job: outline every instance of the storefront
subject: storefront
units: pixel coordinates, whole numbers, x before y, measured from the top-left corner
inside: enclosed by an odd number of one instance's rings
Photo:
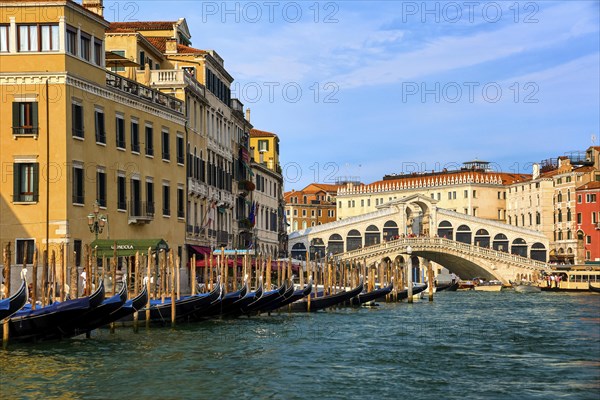
[[[162,239],[119,239],[115,240],[101,239],[97,239],[90,244],[91,250],[97,258],[107,257],[108,258],[115,256],[120,257],[128,257],[135,256],[138,251],[140,255],[148,255],[149,250],[153,253],[163,250],[168,253],[169,249],[167,242]]]

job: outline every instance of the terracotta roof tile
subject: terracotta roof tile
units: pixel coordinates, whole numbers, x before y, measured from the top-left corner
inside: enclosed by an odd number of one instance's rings
[[[162,53],[166,53],[166,45],[168,38],[164,37],[153,37],[149,36],[149,37],[144,36],[146,40],[147,40]],[[177,54],[205,54],[206,52],[205,50],[197,49],[186,45],[178,44],[177,47]]]
[[[177,45],[177,50],[178,54],[207,54],[206,50],[199,49],[184,45],[180,44]]]
[[[395,186],[396,184],[413,188],[421,187],[429,183],[435,185],[435,182],[442,182],[466,180],[472,178],[480,183],[486,183],[486,179],[493,182],[500,180],[502,185],[509,185],[531,179],[531,175],[525,174],[514,174],[502,172],[461,171],[443,173],[428,175],[427,176],[413,175],[401,176],[396,179],[387,179],[364,185],[355,185],[355,187]]]
[[[178,21],[133,21],[131,22],[111,22],[109,27],[108,32],[128,32],[141,31],[164,30],[171,30]]]
[[[576,190],[585,190],[600,189],[600,181],[594,181],[590,182],[581,186],[577,187]]]
[[[250,134],[251,137],[276,137],[277,135],[273,133],[256,129],[251,129]]]
[[[574,168],[574,172],[591,172],[596,170],[597,169],[592,166],[581,166],[583,167],[579,167],[575,169]]]

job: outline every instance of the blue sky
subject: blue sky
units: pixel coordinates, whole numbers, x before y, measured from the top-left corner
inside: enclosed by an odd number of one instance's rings
[[[493,2],[381,1],[289,1],[226,2],[218,1],[157,1],[105,2],[105,17],[110,21],[174,20],[184,16],[191,28],[193,47],[216,50],[224,59],[227,70],[235,77],[233,92],[251,111],[254,128],[278,133],[286,190],[299,189],[313,181],[331,183],[340,176],[358,176],[365,184],[378,180],[385,174],[439,169],[476,158],[492,161],[496,170],[530,173],[530,164],[572,150],[584,150],[592,144],[591,136],[600,137],[600,1],[497,1]]]

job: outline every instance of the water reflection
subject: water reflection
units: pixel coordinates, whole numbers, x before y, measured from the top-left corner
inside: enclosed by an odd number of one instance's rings
[[[118,328],[113,335],[105,329],[94,333],[91,338],[33,345],[11,344],[8,350],[0,352],[2,382],[0,397],[5,398],[164,398],[319,398],[348,399],[397,397],[399,393],[428,393],[423,397],[455,398],[516,398],[554,398],[563,396],[574,399],[594,398],[600,388],[600,295],[563,296],[543,293],[533,296],[524,296],[513,293],[455,293],[439,293],[433,304],[425,301],[412,304],[382,304],[378,309],[342,309],[316,314],[281,314],[233,320],[216,320],[164,329],[141,329],[136,335],[130,328]],[[552,384],[560,377],[560,385]]]

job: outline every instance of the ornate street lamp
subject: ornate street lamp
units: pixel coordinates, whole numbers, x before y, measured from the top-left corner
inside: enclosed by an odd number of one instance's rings
[[[102,232],[105,225],[107,221],[107,217],[105,215],[99,214],[99,204],[96,199],[93,206],[93,213],[88,214],[87,219],[88,217],[88,225],[90,232],[95,234],[95,239],[98,240],[98,234]]]

